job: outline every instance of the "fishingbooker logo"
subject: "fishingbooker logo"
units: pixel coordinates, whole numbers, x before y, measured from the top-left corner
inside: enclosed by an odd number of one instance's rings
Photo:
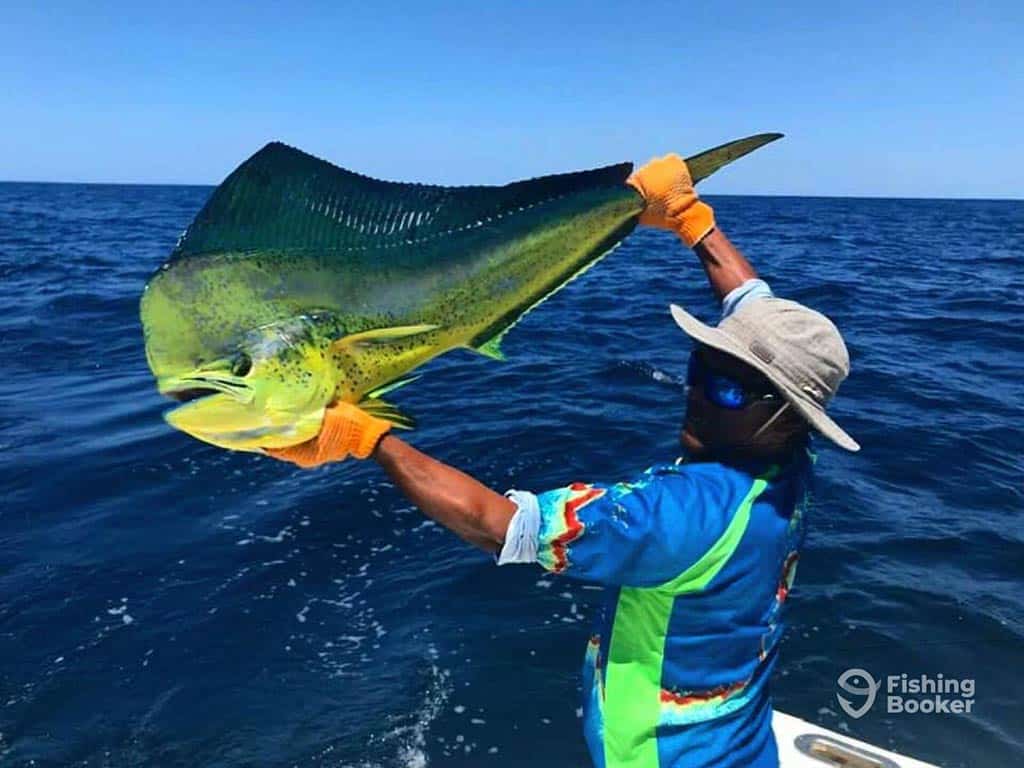
[[[838,679],[837,684],[841,690],[851,694],[864,697],[859,706],[854,702],[837,692],[837,698],[841,707],[847,714],[856,719],[864,715],[873,705],[880,685],[868,671],[858,668],[846,670]]]
[[[885,676],[885,711],[890,714],[960,714],[972,712],[975,693],[975,680],[971,678],[949,678],[940,673],[936,676],[926,675],[913,676],[903,673]],[[845,671],[837,680],[838,691],[836,695],[841,708],[850,716],[856,719],[867,713],[874,704],[882,684],[867,671],[860,668],[853,668]],[[843,693],[850,694],[856,698],[847,698]]]

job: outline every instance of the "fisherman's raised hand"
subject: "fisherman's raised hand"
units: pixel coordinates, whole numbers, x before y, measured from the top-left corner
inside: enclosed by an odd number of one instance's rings
[[[716,227],[712,208],[699,200],[687,165],[679,155],[670,154],[663,157],[654,159],[635,171],[627,180],[644,198],[646,206],[638,221],[642,224],[673,231],[691,248]]]
[[[281,449],[264,449],[267,454],[278,459],[291,462],[303,468],[312,468],[328,462],[341,461],[350,456],[359,459],[366,459],[372,454],[381,438],[391,427],[390,422],[372,415],[350,403],[340,402],[326,408],[319,434],[310,440],[295,446]]]

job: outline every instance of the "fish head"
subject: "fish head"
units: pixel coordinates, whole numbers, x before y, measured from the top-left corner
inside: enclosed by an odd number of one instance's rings
[[[183,372],[157,376],[160,393],[184,402],[164,415],[169,424],[202,441],[228,449],[258,452],[268,448],[282,448],[305,442],[318,434],[326,405],[334,400],[338,377],[330,350],[332,338],[325,328],[324,318],[309,314],[261,325],[249,331],[224,355]]]

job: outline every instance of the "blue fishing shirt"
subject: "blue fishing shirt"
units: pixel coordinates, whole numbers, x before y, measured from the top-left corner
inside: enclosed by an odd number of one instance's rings
[[[653,768],[713,766],[777,767],[768,684],[783,631],[781,610],[791,586],[804,534],[804,512],[811,476],[811,457],[803,451],[787,466],[728,466],[716,463],[673,463],[654,466],[629,483],[577,483],[544,493],[508,492],[519,508],[511,523],[498,563],[537,562],[550,572],[606,586],[606,597],[587,646],[583,671],[584,734],[594,764],[600,768]],[[772,294],[763,281],[749,281],[723,301],[726,316],[742,302]]]

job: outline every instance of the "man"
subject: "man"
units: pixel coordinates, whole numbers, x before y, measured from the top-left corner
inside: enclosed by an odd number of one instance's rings
[[[497,555],[499,564],[535,561],[550,571],[606,585],[608,599],[588,645],[584,670],[585,737],[595,765],[608,768],[674,766],[777,766],[768,684],[782,633],[781,608],[792,582],[803,535],[802,507],[810,477],[809,434],[812,429],[850,451],[860,448],[823,410],[849,371],[848,354],[839,332],[826,317],[798,304],[777,298],[715,224],[712,208],[698,199],[684,161],[672,154],[641,167],[628,181],[646,198],[641,223],[674,231],[696,252],[724,309],[719,327],[708,327],[673,304],[670,312],[683,331],[697,342],[689,365],[687,407],[681,438],[687,459],[653,467],[631,482],[611,485],[577,483],[539,495],[517,490],[501,495],[459,471],[429,457],[387,432],[390,425],[344,403],[329,408],[317,439],[271,454],[307,467],[351,456],[374,459],[422,511],[473,544]]]

